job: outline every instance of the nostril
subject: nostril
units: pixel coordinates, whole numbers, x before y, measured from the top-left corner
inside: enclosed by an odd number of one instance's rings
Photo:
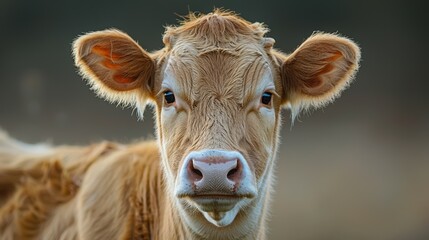
[[[229,171],[227,175],[227,178],[232,181],[236,182],[239,181],[239,178],[241,174],[241,167],[242,169],[240,162],[241,161],[237,161],[237,162],[236,166]]]
[[[202,176],[201,170],[200,172],[198,169],[193,168],[192,170],[194,174],[195,174],[202,178],[203,174]]]
[[[238,170],[239,169],[235,168],[231,170],[230,170],[227,175],[227,176],[229,179],[233,178],[234,174],[236,174]]]
[[[200,181],[203,177],[203,176],[202,172],[194,167],[193,161],[190,161],[190,164],[188,166],[188,171],[190,176],[193,181]]]

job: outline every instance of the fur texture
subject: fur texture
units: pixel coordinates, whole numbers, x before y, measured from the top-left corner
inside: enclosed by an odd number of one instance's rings
[[[301,109],[322,106],[334,100],[351,81],[358,68],[360,52],[356,44],[346,38],[333,34],[317,33],[308,38],[296,51],[289,55],[274,49],[274,39],[265,36],[269,29],[259,23],[251,23],[230,12],[216,10],[208,15],[191,15],[177,27],[167,27],[163,39],[165,47],[159,51],[148,53],[126,34],[114,29],[90,33],[80,37],[73,44],[75,62],[81,74],[99,96],[109,101],[136,107],[142,116],[146,103],[152,104],[156,113],[157,141],[125,145],[107,142],[85,147],[30,147],[0,133],[0,239],[265,239],[267,218],[273,182],[273,170],[279,139],[281,107],[290,107],[294,118]],[[209,222],[192,198],[180,199],[175,195],[179,171],[184,168],[183,161],[192,152],[211,149],[237,151],[244,157],[251,170],[252,179],[257,187],[257,195],[249,199],[240,200],[239,211],[230,224],[220,228]],[[174,94],[174,102],[167,102],[163,97],[166,92]]]

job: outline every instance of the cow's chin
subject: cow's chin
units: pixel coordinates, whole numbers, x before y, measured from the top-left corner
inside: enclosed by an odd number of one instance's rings
[[[207,212],[202,212],[204,216],[207,220],[208,221],[218,227],[222,227],[230,225],[234,220],[237,215],[239,208],[235,205],[231,210],[224,212],[215,211]]]

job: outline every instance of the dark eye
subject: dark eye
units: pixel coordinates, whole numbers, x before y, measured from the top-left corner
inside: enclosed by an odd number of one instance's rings
[[[271,102],[272,97],[272,93],[266,92],[265,91],[262,95],[261,99],[261,103],[265,105],[269,105]]]
[[[172,91],[168,91],[164,92],[164,98],[167,104],[170,104],[175,102],[175,97]]]

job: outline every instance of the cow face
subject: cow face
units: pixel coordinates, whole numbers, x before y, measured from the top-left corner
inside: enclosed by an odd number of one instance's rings
[[[247,218],[255,217],[250,213],[261,214],[261,207],[270,186],[274,157],[278,141],[281,106],[289,106],[295,115],[301,108],[318,107],[334,99],[350,81],[358,66],[359,48],[348,39],[329,34],[316,34],[307,39],[292,55],[284,55],[272,49],[275,40],[263,37],[266,31],[260,24],[251,24],[235,16],[212,14],[190,21],[179,27],[167,29],[164,39],[165,48],[152,54],[146,52],[126,34],[113,30],[90,33],[77,39],[74,45],[76,64],[98,94],[109,100],[133,105],[142,110],[148,101],[156,106],[157,133],[160,146],[167,191],[182,217],[195,232],[212,227],[236,227]]]
[[[258,44],[245,46],[246,52],[229,52],[223,49],[202,52],[198,51],[201,46],[183,46],[177,41],[165,62],[158,86],[157,110],[159,134],[165,168],[168,173],[169,182],[174,184],[171,189],[182,204],[189,208],[195,208],[202,212],[207,220],[218,226],[230,225],[240,209],[247,206],[259,194],[258,185],[267,177],[265,173],[271,165],[276,146],[280,104],[279,91],[281,90],[279,72],[272,64],[268,56]],[[181,52],[176,52],[176,46]]]

